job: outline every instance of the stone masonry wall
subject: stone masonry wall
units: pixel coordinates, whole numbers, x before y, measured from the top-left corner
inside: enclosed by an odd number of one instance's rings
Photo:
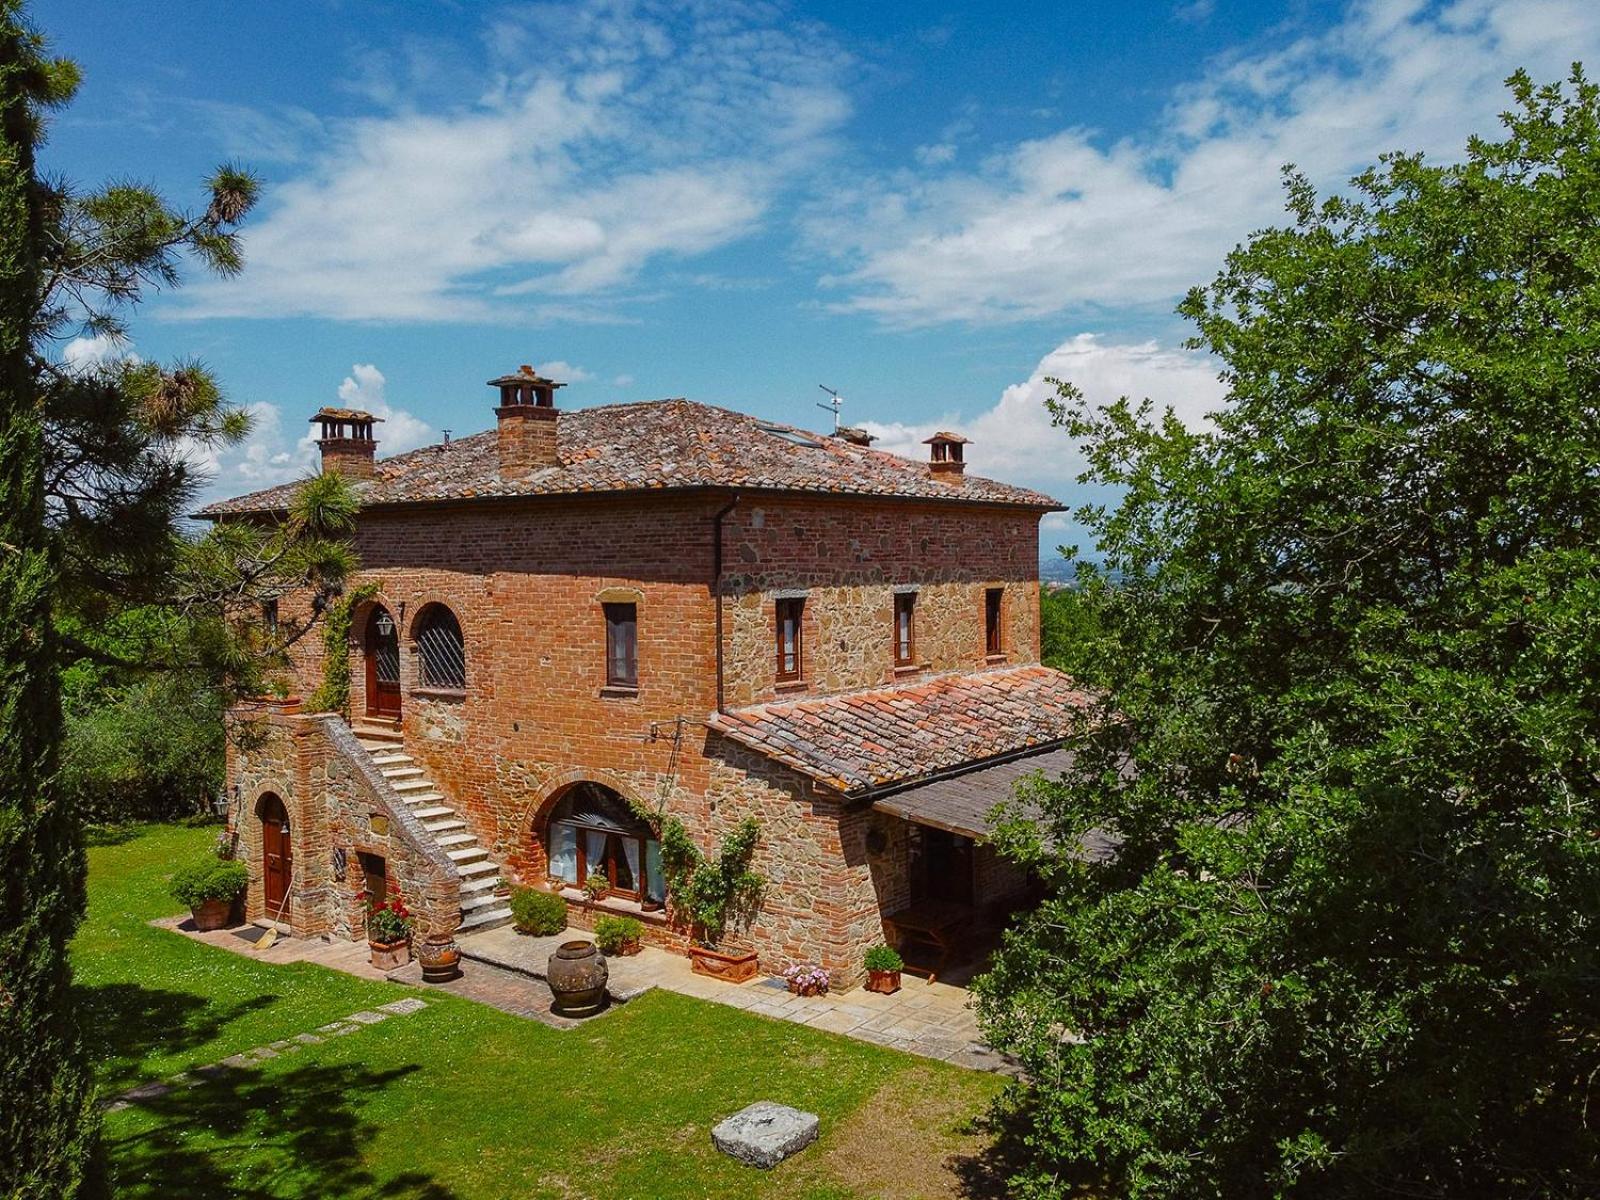
[[[879,914],[904,902],[893,856],[869,856],[865,835],[880,819],[813,790],[803,778],[709,736],[702,723],[717,704],[712,515],[727,499],[658,496],[365,512],[359,521],[360,582],[371,581],[401,629],[401,680],[405,745],[513,880],[544,881],[544,817],[565,786],[586,778],[608,785],[639,806],[678,814],[706,850],[746,811],[762,822],[761,870],[771,879],[765,907],[747,936],[769,971],[801,959],[821,962],[846,980],[858,977],[860,952],[882,938]],[[806,591],[806,693],[812,695],[884,684],[898,678],[891,662],[894,588],[917,586],[916,637],[920,671],[983,668],[983,589],[1006,587],[1006,662],[1037,662],[1037,515],[1009,510],[819,499],[773,500],[746,496],[724,521],[725,689],[728,708],[775,698],[774,599],[791,588]],[[467,688],[457,693],[419,688],[414,624],[425,604],[447,604],[460,622],[466,647]],[[638,688],[610,689],[605,684],[603,602],[627,598],[638,604]],[[353,714],[366,711],[363,635],[369,609],[355,613],[351,661]],[[320,677],[320,638],[312,636],[296,650],[301,688],[308,692]],[[668,930],[652,927],[652,940],[681,944]],[[339,836],[357,841],[360,831],[341,826]]]

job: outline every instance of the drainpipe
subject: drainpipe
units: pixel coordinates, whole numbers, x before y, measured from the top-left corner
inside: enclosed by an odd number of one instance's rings
[[[721,586],[723,570],[723,543],[722,532],[724,519],[739,504],[740,496],[736,492],[730,501],[721,509],[714,514],[713,569],[711,585],[715,606],[716,674],[716,709],[718,713],[725,712],[724,697],[724,622],[722,590]]]

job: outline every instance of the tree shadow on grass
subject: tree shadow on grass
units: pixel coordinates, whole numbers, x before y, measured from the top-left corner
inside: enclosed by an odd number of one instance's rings
[[[248,1013],[273,1004],[276,997],[261,994],[226,1006],[191,993],[146,987],[132,982],[73,987],[91,1061],[108,1065],[98,1075],[102,1094],[115,1095],[149,1079],[139,1066],[155,1049],[174,1056],[207,1044],[217,1038],[225,1027]]]
[[[361,1115],[363,1107],[391,1084],[421,1068],[414,1064],[380,1072],[361,1065],[322,1065],[307,1063],[285,1070],[208,1068],[201,1082],[137,1101],[105,1131],[119,1198],[236,1197],[245,1200],[291,1200],[354,1195],[411,1200],[454,1200],[456,1193],[424,1173],[410,1171],[383,1178],[360,1154],[380,1129]],[[117,1132],[125,1121],[133,1128],[123,1135]]]
[[[1029,1127],[1029,1115],[1024,1104],[1002,1097],[983,1115],[973,1119],[970,1130],[985,1137],[984,1147],[976,1153],[952,1157],[946,1164],[957,1180],[958,1194],[964,1200],[1004,1200],[1016,1191],[1011,1182],[1028,1164],[1032,1153],[1024,1140]],[[1056,1183],[1061,1197],[1088,1200],[1110,1196],[1102,1181],[1080,1175],[1072,1178],[1058,1176]]]

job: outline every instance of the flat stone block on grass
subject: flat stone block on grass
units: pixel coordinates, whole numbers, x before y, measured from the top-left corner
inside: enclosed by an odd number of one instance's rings
[[[818,1136],[819,1116],[772,1102],[756,1102],[725,1119],[712,1129],[712,1140],[717,1149],[748,1165],[764,1169],[770,1168],[807,1146]]]

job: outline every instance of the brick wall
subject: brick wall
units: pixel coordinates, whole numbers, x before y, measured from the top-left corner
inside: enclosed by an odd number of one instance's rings
[[[602,498],[363,513],[357,537],[363,572],[402,631],[401,675],[405,745],[509,876],[528,883],[544,881],[543,820],[564,786],[585,778],[609,785],[638,807],[677,814],[705,849],[747,813],[763,828],[757,866],[770,880],[763,912],[743,938],[773,972],[801,959],[822,962],[846,984],[860,976],[860,953],[882,939],[880,914],[904,902],[905,884],[894,855],[869,855],[866,833],[879,819],[703,729],[717,701],[712,516],[727,500],[664,497]],[[775,692],[774,602],[779,593],[805,591],[806,692],[816,694],[893,682],[893,597],[896,587],[916,586],[917,660],[929,672],[983,667],[983,589],[1006,587],[1006,661],[1037,662],[1037,516],[1008,510],[818,499],[746,498],[724,521],[725,686],[729,708],[774,698]],[[463,627],[468,680],[460,695],[419,689],[414,638],[417,615],[433,602],[447,603]],[[622,692],[605,688],[603,602],[626,598],[638,605],[639,688]],[[363,641],[369,608],[354,615],[352,711],[359,716],[366,704]],[[301,687],[309,692],[320,676],[321,639],[311,638],[296,650]],[[669,931],[654,929],[652,940],[675,941]]]

